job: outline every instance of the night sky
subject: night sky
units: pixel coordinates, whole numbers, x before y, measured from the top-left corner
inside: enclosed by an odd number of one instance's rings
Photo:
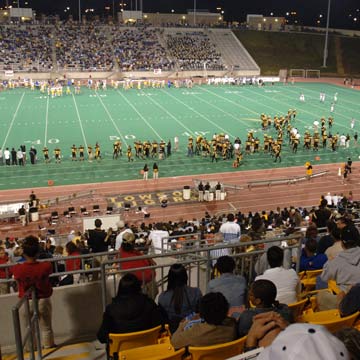
[[[319,20],[319,26],[325,26],[328,0],[271,0],[196,0],[197,4],[197,9],[207,9],[215,12],[217,7],[221,7],[224,12],[224,18],[228,21],[246,21],[246,14],[262,14],[268,16],[272,13],[276,16],[285,16],[286,12],[296,11],[298,15],[288,17],[289,23],[294,23],[295,19],[300,24],[315,26]],[[347,28],[360,30],[360,0],[331,0],[331,27]],[[70,13],[77,17],[78,0],[5,0],[0,0],[0,6],[4,7],[8,1],[9,5],[17,6],[17,1],[20,1],[20,6],[31,7],[39,13],[55,14],[59,14],[63,17]],[[143,0],[144,12],[171,12],[171,10],[181,13],[193,8],[194,4],[194,0]],[[81,0],[82,7],[83,11],[88,8],[95,8],[94,14],[103,15],[112,13],[112,5],[115,4],[115,9],[119,12],[121,0]],[[122,0],[126,5],[125,9],[130,10],[130,8],[135,9],[135,2],[141,0]],[[67,7],[71,9],[67,12],[63,12]],[[105,10],[107,6],[111,9]]]

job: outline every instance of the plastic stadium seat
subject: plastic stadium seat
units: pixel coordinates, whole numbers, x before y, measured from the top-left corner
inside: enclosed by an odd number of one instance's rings
[[[113,207],[109,206],[108,206],[106,210],[106,214],[109,214],[107,215],[112,214],[113,210]]]
[[[68,211],[70,215],[75,215],[76,213],[75,208],[74,207],[70,207],[69,206]]]
[[[341,317],[339,311],[336,309],[333,310],[331,310],[316,312],[309,312],[302,315],[301,321],[304,322],[313,324],[322,325],[328,329],[329,331],[333,333],[346,327],[352,327],[356,319],[359,315],[359,311],[349,316],[345,317]]]
[[[188,350],[191,355],[191,360],[222,360],[242,353],[243,352],[246,339],[246,336],[239,339],[229,342],[221,344],[211,346],[201,347],[195,347],[189,346]]]
[[[112,359],[116,358],[118,353],[121,351],[144,346],[157,344],[162,330],[162,326],[160,325],[158,326],[147,330],[136,332],[120,334],[110,333],[109,336],[109,354]]]
[[[100,208],[99,205],[93,205],[93,209],[92,212],[95,213],[99,213],[100,212]]]
[[[159,344],[146,346],[127,350],[121,351],[119,353],[119,359],[122,360],[140,360],[138,359],[145,360],[181,360],[185,352],[185,348],[175,351],[171,344],[167,343],[168,344]]]
[[[306,298],[304,299],[299,301],[291,304],[288,304],[288,308],[292,311],[295,322],[302,314],[303,310],[305,306],[310,300]]]
[[[306,292],[310,291],[315,289],[316,283],[316,278],[322,273],[322,269],[318,270],[313,270],[300,272],[299,275],[303,290]]]

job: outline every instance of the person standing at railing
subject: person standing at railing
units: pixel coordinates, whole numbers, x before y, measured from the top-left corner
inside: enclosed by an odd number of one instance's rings
[[[49,276],[52,272],[52,264],[46,261],[42,262],[38,262],[37,259],[40,252],[40,247],[38,238],[31,236],[27,236],[24,240],[22,247],[25,260],[25,262],[17,265],[12,268],[12,273],[18,284],[19,298],[23,297],[28,289],[34,287],[36,291],[36,295],[38,299],[39,315],[39,321],[42,338],[42,343],[45,348],[50,348],[55,346],[54,341],[54,336],[52,326],[52,308],[50,299],[53,291]]]

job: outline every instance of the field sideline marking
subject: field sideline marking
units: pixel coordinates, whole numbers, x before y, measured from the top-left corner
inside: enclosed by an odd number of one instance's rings
[[[147,98],[155,104],[155,105],[159,107],[165,112],[172,118],[177,122],[186,130],[191,134],[194,134],[188,127],[179,120],[165,108],[158,102],[152,98],[150,97]]]
[[[160,139],[164,139],[160,135],[152,126],[145,118],[136,108],[119,90],[117,90],[117,94],[118,92],[121,96],[127,103],[138,115],[152,130],[158,137]]]
[[[87,150],[88,146],[85,135],[81,119],[77,105],[74,95],[73,93],[72,96],[76,111],[78,117],[79,123],[83,137],[85,145],[85,149]]]
[[[20,100],[16,109],[16,110],[14,114],[11,122],[6,136],[3,143],[2,148],[4,150],[5,145],[12,128],[16,117],[23,100],[25,93],[26,92],[23,92]]]
[[[178,102],[182,104],[193,112],[197,114],[201,117],[207,121],[211,123],[216,127],[221,130],[226,134],[228,134],[234,138],[236,138],[236,136],[235,136],[228,131],[221,127],[217,124],[211,120],[207,118],[207,117],[196,110],[179,99],[173,95],[170,94],[170,93],[163,90],[161,91],[163,92],[174,99]]]
[[[114,120],[107,108],[103,102],[103,101],[99,95],[97,91],[95,91],[97,97],[101,103],[106,112],[108,116],[112,122],[115,128],[122,139],[122,140],[126,147],[128,147],[128,144],[125,138],[122,134],[120,130]]]

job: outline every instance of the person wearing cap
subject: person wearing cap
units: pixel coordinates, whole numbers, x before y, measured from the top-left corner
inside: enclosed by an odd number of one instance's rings
[[[324,327],[319,325],[302,323],[296,323],[288,326],[275,337],[271,344],[263,349],[258,356],[256,360],[301,360],[305,359],[318,360],[350,360],[350,356],[344,344]],[[271,328],[273,322],[268,322],[266,325]]]
[[[133,273],[143,285],[143,289],[146,294],[154,300],[158,292],[155,276],[156,277],[155,270],[150,268],[143,270],[130,271],[133,269],[138,268],[149,267],[157,264],[151,259],[135,259],[135,260],[120,262],[120,270],[126,270]],[[135,234],[126,231],[123,235],[121,246],[119,250],[120,259],[132,258],[142,256],[145,254],[135,249]]]
[[[124,221],[120,220],[117,224],[117,228],[119,232],[116,238],[115,243],[115,250],[119,250],[121,246],[121,244],[123,240],[123,235],[126,233],[133,233],[133,231],[129,228],[126,225]]]

